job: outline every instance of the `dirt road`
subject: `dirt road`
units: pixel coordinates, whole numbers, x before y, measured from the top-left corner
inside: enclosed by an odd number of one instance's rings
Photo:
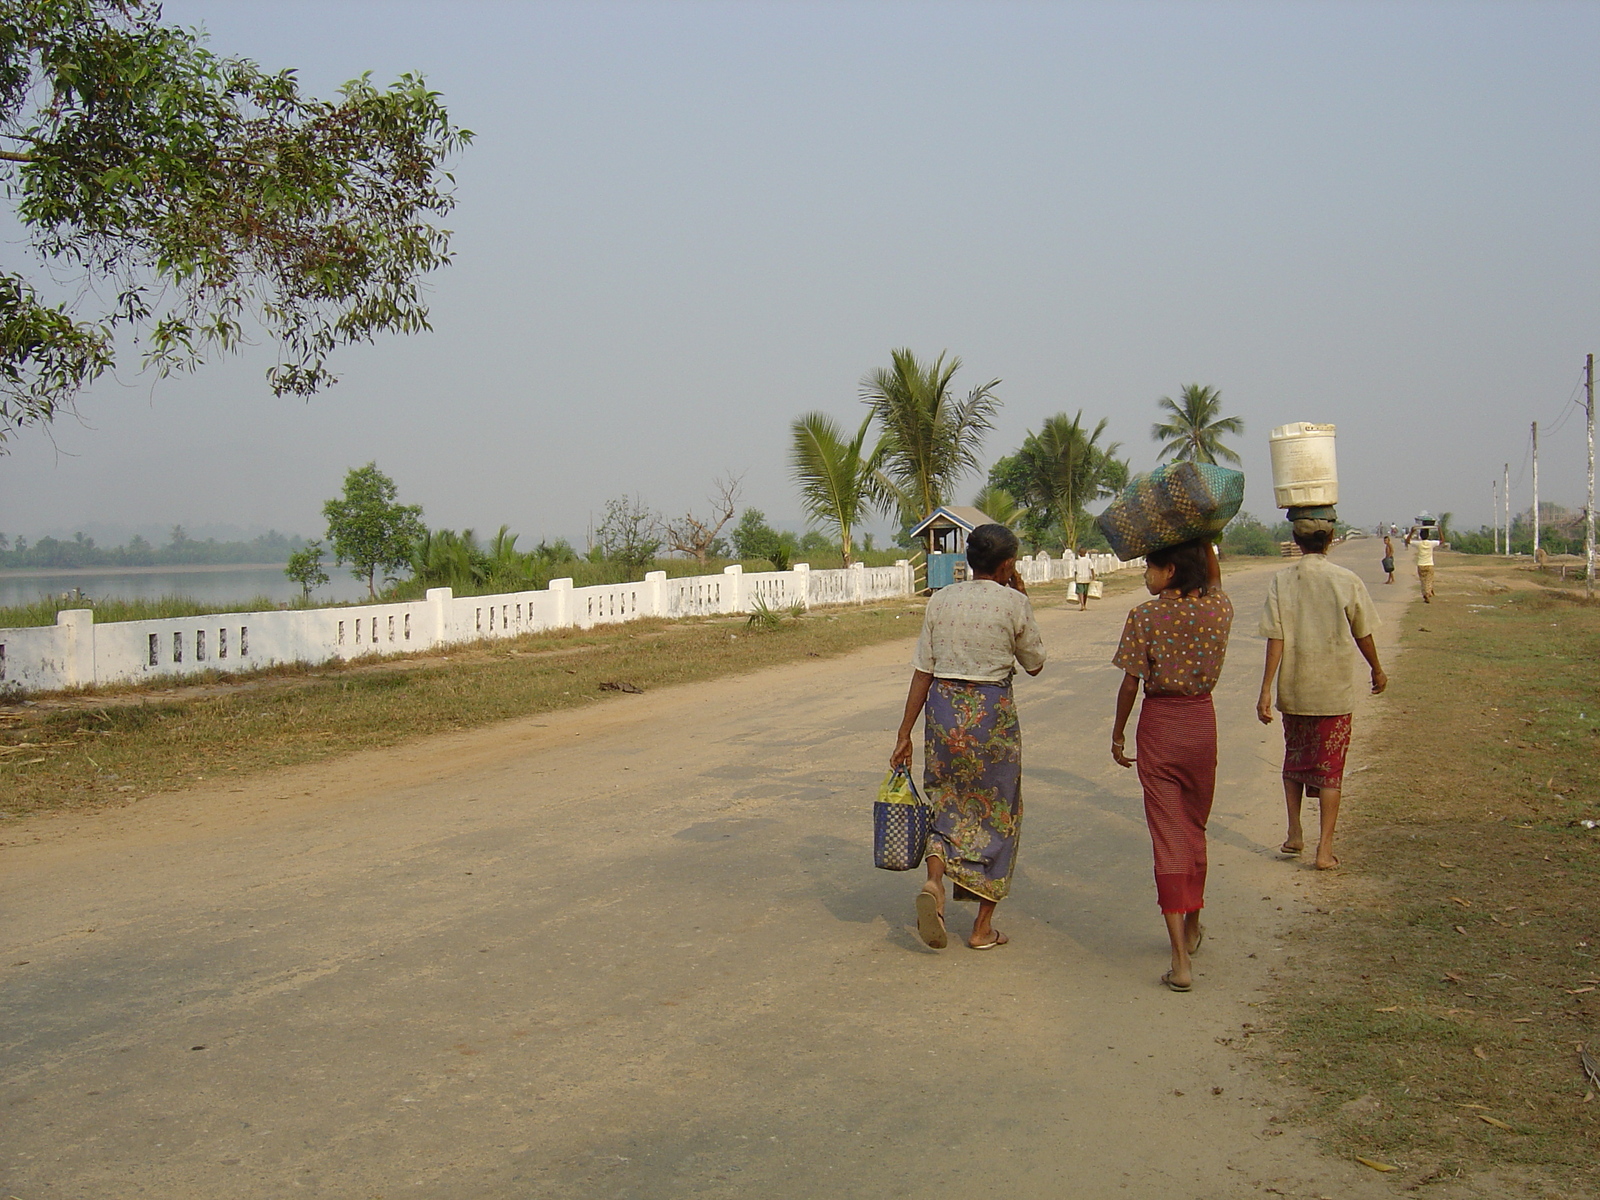
[[[984,1193],[1014,1197],[1392,1196],[1367,1168],[1320,1158],[1302,1134],[1277,1123],[1288,1096],[1240,1051],[1271,972],[1293,973],[1274,934],[1316,903],[1323,876],[1280,858],[1279,734],[1252,716],[1262,650],[1254,625],[1272,563],[1229,577],[1239,617],[1218,699],[1222,744],[1205,941],[1193,994],[1171,995],[1156,982],[1167,964],[1136,780],[1108,759],[1113,646],[1132,596],[1042,615],[1051,662],[1039,679],[1018,679],[1028,812],[1017,880],[998,922],[1014,941],[995,953],[925,950],[910,927],[916,879],[870,868],[869,807],[903,702],[908,644],[659,693],[252,780],[221,792],[200,788],[92,817],[58,816],[8,828],[0,855],[0,1192],[15,1197],[921,1197]],[[1376,553],[1360,543],[1335,556],[1377,585]],[[1372,586],[1389,628],[1415,588]]]

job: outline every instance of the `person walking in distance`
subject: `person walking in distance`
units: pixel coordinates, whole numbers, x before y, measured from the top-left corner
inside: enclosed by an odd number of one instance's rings
[[[914,669],[890,767],[910,766],[913,729],[919,715],[924,717],[924,797],[935,814],[926,849],[927,881],[916,899],[919,935],[935,950],[946,947],[944,878],[952,878],[955,899],[977,901],[978,911],[967,945],[974,950],[992,950],[1010,940],[991,924],[996,905],[1007,896],[1016,859],[1022,815],[1020,727],[1012,694],[1012,677],[1018,664],[1032,676],[1043,670],[1045,653],[1023,582],[1014,565],[1019,546],[1016,536],[1001,524],[980,525],[968,536],[966,554],[973,578],[941,588],[928,603],[912,664]]]
[[[1406,535],[1405,543],[1408,547],[1415,546],[1415,563],[1424,602],[1430,604],[1434,596],[1434,551],[1441,543],[1427,535],[1431,532],[1426,528],[1419,530],[1413,527]]]
[[[1074,577],[1075,592],[1079,603],[1079,611],[1085,611],[1089,598],[1090,586],[1096,577],[1091,558],[1080,546],[1075,550]]]
[[[1207,870],[1206,828],[1214,796],[1217,757],[1216,721],[1211,694],[1222,669],[1233,616],[1232,604],[1220,586],[1220,570],[1214,548],[1203,538],[1148,552],[1144,583],[1153,598],[1130,611],[1112,664],[1125,672],[1117,697],[1111,745],[1112,758],[1122,768],[1137,764],[1153,851],[1157,900],[1170,937],[1171,967],[1161,980],[1172,991],[1188,992],[1194,983],[1190,958],[1204,939],[1200,920]],[[1142,683],[1144,692],[1137,730],[1137,755],[1125,753],[1125,728]]]
[[[1355,697],[1352,644],[1370,667],[1371,694],[1383,693],[1388,682],[1377,655],[1373,634],[1377,620],[1369,592],[1356,574],[1329,562],[1325,555],[1333,535],[1333,520],[1294,520],[1292,534],[1304,557],[1273,575],[1258,630],[1268,640],[1256,715],[1263,724],[1272,723],[1274,681],[1278,710],[1283,714],[1285,747],[1282,775],[1287,814],[1287,835],[1280,849],[1286,855],[1299,855],[1305,847],[1301,818],[1302,797],[1316,797],[1320,805],[1320,833],[1314,866],[1325,871],[1339,866],[1334,840]]]
[[[1393,584],[1395,567],[1394,552],[1391,537],[1384,535],[1384,553],[1381,563],[1381,568],[1386,574],[1385,584]]]

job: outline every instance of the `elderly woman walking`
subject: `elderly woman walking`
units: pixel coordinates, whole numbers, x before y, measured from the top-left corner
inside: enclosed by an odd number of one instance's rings
[[[972,578],[940,589],[928,604],[912,664],[914,671],[891,762],[893,768],[911,763],[913,729],[919,715],[924,716],[924,793],[935,817],[926,852],[928,879],[917,897],[918,933],[936,950],[946,946],[944,877],[952,878],[955,899],[977,901],[978,911],[967,946],[982,951],[1006,944],[1009,939],[992,925],[995,908],[1007,895],[1016,857],[1022,812],[1020,787],[1021,739],[1011,683],[1017,664],[1033,676],[1043,669],[1045,654],[1025,587],[1015,568],[1018,540],[1004,525],[980,525],[968,536],[966,555]]]
[[[1190,958],[1204,939],[1200,920],[1207,870],[1206,829],[1213,800],[1217,760],[1217,732],[1211,693],[1221,674],[1233,617],[1232,604],[1220,587],[1220,570],[1212,545],[1204,538],[1147,553],[1145,583],[1153,599],[1131,610],[1112,664],[1126,672],[1117,697],[1111,747],[1112,759],[1122,767],[1137,765],[1152,846],[1157,897],[1171,944],[1171,968],[1160,980],[1173,991],[1189,992],[1193,982]],[[1144,694],[1137,730],[1137,756],[1125,754],[1125,730],[1142,682]]]

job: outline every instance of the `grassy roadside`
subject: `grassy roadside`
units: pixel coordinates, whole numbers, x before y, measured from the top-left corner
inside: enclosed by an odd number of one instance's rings
[[[1258,1050],[1311,1094],[1302,1117],[1319,1126],[1335,1149],[1398,1168],[1390,1177],[1413,1190],[1469,1178],[1501,1195],[1600,1195],[1600,1101],[1579,1066],[1580,1047],[1600,1055],[1596,1028],[1600,1007],[1600,832],[1580,823],[1600,818],[1600,658],[1600,606],[1582,604],[1582,591],[1494,561],[1441,555],[1437,603],[1408,609],[1389,693],[1359,735],[1366,765],[1346,780],[1340,877],[1321,877],[1287,949],[1272,1025],[1282,1031]]]
[[[442,732],[480,727],[497,721],[593,704],[617,695],[600,685],[623,682],[643,690],[742,673],[812,657],[830,657],[884,641],[915,636],[926,600],[917,598],[871,605],[818,609],[798,620],[784,616],[773,629],[758,629],[741,617],[669,622],[650,620],[588,630],[564,630],[448,651],[311,668],[283,667],[248,677],[222,677],[169,687],[102,689],[27,705],[0,706],[0,819],[40,812],[119,805],[195,782],[318,761]],[[1034,604],[1041,609],[1063,606],[1068,589],[1059,583],[1033,588]]]
[[[925,600],[821,610],[762,631],[737,618],[672,622],[651,620],[588,630],[565,630],[451,651],[159,691],[106,691],[57,705],[12,706],[0,718],[0,812],[10,817],[63,808],[88,808],[123,803],[199,780],[233,777],[533,714],[595,704],[615,694],[600,685],[621,682],[643,690],[741,673],[812,657],[834,656],[884,641],[916,635]]]

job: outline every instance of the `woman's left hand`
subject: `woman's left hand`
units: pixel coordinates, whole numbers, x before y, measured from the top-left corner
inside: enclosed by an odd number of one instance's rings
[[[898,735],[894,749],[891,755],[890,764],[891,769],[902,767],[909,767],[912,757],[912,741],[910,733],[902,733]]]
[[[1120,741],[1112,740],[1112,757],[1119,766],[1126,768],[1132,767],[1137,758],[1126,756],[1124,744]]]

